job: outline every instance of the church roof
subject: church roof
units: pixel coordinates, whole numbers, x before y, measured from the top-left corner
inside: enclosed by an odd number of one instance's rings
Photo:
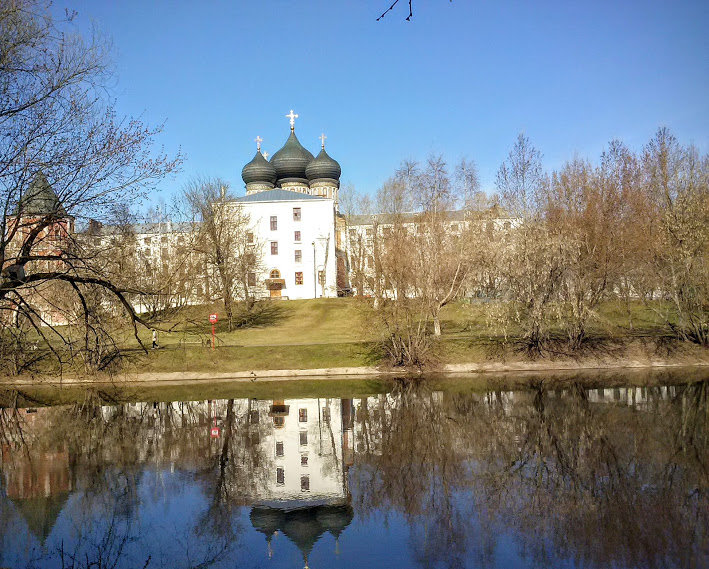
[[[341,173],[341,168],[338,162],[329,156],[323,147],[317,157],[307,165],[305,172],[309,180],[321,179],[325,178],[339,180]]]
[[[322,200],[327,199],[320,196],[314,196],[294,191],[279,189],[274,189],[254,193],[242,197],[236,198],[236,202],[263,202],[286,201]]]
[[[305,171],[307,166],[314,158],[312,154],[305,148],[301,144],[295,134],[294,130],[292,130],[284,146],[273,155],[270,161],[276,171],[278,180],[291,179],[297,179],[307,181]]]
[[[276,170],[272,164],[267,161],[259,149],[252,161],[245,165],[242,171],[242,178],[245,184],[252,182],[268,182],[272,184],[275,183],[277,176]]]
[[[51,215],[58,217],[66,217],[67,213],[61,203],[48,181],[46,177],[42,172],[38,172],[30,183],[26,192],[22,197],[18,205],[18,213],[22,215],[42,216]]]

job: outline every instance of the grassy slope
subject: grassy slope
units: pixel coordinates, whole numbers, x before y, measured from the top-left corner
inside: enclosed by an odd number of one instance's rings
[[[227,333],[223,320],[217,326],[217,350],[209,348],[210,329],[208,314],[219,310],[213,306],[190,307],[181,313],[178,319],[161,323],[160,328],[172,331],[159,333],[160,349],[144,354],[128,329],[120,330],[124,346],[131,348],[127,363],[128,372],[166,372],[183,371],[206,372],[244,371],[258,369],[294,369],[371,366],[381,363],[382,353],[376,342],[382,335],[366,301],[348,298],[272,302],[254,325]],[[442,315],[443,335],[436,350],[441,363],[464,363],[524,359],[513,345],[503,343],[502,331],[487,327],[486,306],[474,303],[460,302],[444,308]],[[629,329],[627,309],[619,303],[608,303],[602,307],[589,329],[592,340],[583,356],[594,356],[615,353],[624,357],[648,357],[656,347],[654,339],[662,336],[663,330],[654,313],[639,304],[632,307],[633,330]],[[151,331],[141,330],[140,337],[147,347],[151,344]],[[685,361],[691,361],[698,349],[684,348]],[[513,338],[518,331],[508,330],[508,335]]]
[[[131,368],[137,371],[239,371],[257,369],[294,369],[377,365],[381,360],[381,352],[377,349],[378,328],[364,302],[353,299],[338,298],[273,303],[256,325],[227,333],[224,321],[217,324],[218,348],[213,351],[208,347],[210,330],[206,317],[214,307],[194,307],[189,309],[188,318],[193,324],[176,326],[170,334],[161,333],[160,342],[162,349],[150,353],[147,359],[141,355]],[[443,335],[437,350],[438,358],[445,363],[458,363],[518,359],[522,357],[511,345],[503,345],[501,331],[488,328],[485,306],[460,301],[445,308],[442,315]],[[663,330],[654,312],[639,304],[632,307],[633,330],[629,329],[627,308],[619,303],[609,303],[603,306],[589,328],[592,340],[583,356],[594,356],[615,353],[631,357],[650,357],[655,345],[647,339],[662,336]],[[150,332],[141,334],[147,344],[150,340]],[[628,338],[634,338],[632,348],[628,348]],[[513,338],[518,331],[508,330]]]

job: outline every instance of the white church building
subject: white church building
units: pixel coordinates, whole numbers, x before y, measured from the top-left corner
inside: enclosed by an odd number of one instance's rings
[[[301,144],[295,134],[295,119],[299,116],[291,111],[287,116],[290,120],[290,134],[283,147],[268,160],[261,150],[261,138],[257,136],[257,151],[253,159],[243,167],[242,178],[246,187],[246,195],[235,200],[249,218],[254,234],[254,241],[261,249],[262,274],[253,276],[253,282],[264,283],[271,298],[301,299],[338,296],[338,282],[343,282],[343,275],[338,279],[338,271],[344,271],[344,263],[338,263],[337,258],[341,240],[337,223],[338,213],[337,202],[341,171],[340,165],[325,152],[325,136],[321,135],[321,149],[316,158]]]

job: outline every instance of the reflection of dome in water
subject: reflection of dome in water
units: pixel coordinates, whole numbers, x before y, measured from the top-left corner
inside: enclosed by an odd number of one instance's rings
[[[274,534],[285,521],[285,515],[282,511],[270,508],[253,508],[250,514],[250,519],[254,528],[265,535],[269,538]]]
[[[310,508],[302,510],[297,510],[286,515],[286,521],[283,527],[283,532],[300,550],[306,559],[310,553],[314,545],[326,530],[317,520],[316,513],[317,508]]]
[[[325,532],[329,532],[337,539],[351,522],[353,518],[353,511],[351,505],[341,505],[339,506],[318,506],[288,511],[263,507],[254,507],[251,512],[250,517],[253,527],[258,531],[265,534],[270,544],[270,538],[278,530],[282,531],[300,550],[307,565],[307,559],[315,544]]]
[[[353,511],[350,505],[342,506],[324,506],[320,508],[316,515],[318,521],[337,539],[342,532],[346,529],[353,519]]]

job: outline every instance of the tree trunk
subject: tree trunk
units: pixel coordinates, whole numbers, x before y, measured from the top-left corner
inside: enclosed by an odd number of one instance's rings
[[[437,311],[433,316],[434,334],[436,336],[441,336],[441,328],[439,314]]]

